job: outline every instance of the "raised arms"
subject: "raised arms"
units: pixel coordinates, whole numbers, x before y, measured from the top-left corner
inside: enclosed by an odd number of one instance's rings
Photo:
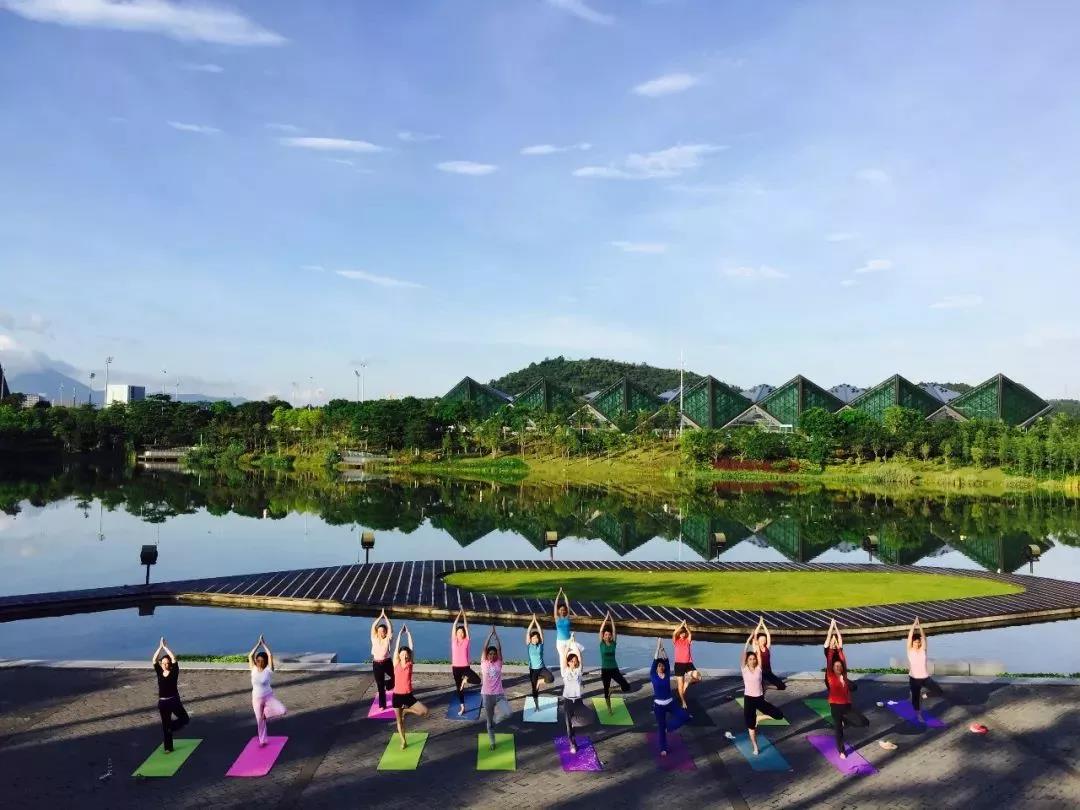
[[[907,645],[908,650],[913,649],[916,632],[921,636],[922,644],[922,650],[926,650],[928,641],[926,632],[922,627],[919,619],[916,616],[908,632]]]
[[[250,668],[255,668],[255,656],[261,646],[264,649],[267,656],[267,668],[273,670],[273,658],[271,650],[261,634],[255,644],[249,653],[248,658]]]
[[[561,597],[569,615],[573,615],[570,606],[568,598],[564,590],[560,586],[560,588],[556,595],[553,606],[553,618],[557,620],[559,617],[558,610],[560,597]]]
[[[152,656],[152,664],[157,664],[160,652],[165,652],[174,662],[178,661],[175,655],[167,645],[164,637],[160,637],[159,643]]]
[[[407,642],[406,646],[410,648],[413,652],[413,656],[415,661],[415,647],[414,649],[411,633],[404,623],[395,641],[394,656],[395,663],[397,660],[401,645],[402,639],[407,637]]]
[[[487,649],[492,646],[495,646],[498,651],[497,655],[500,662],[503,660],[501,642],[497,634],[497,631],[494,625],[493,625],[484,643],[485,657]]]
[[[606,627],[610,624],[610,630],[612,635],[612,639],[614,642],[616,633],[615,622],[609,610],[605,615],[598,632],[598,636],[601,642],[603,641],[603,635]]]
[[[387,615],[384,608],[373,622],[371,626],[370,634],[372,639],[375,639],[377,629],[380,624],[385,624],[388,635],[392,636],[393,634],[392,624]]]
[[[763,617],[759,617],[759,631],[764,633],[766,637],[766,645],[771,648],[771,633],[766,624]]]
[[[531,633],[534,632],[538,633],[540,637],[540,643],[543,644],[543,632],[539,622],[535,613],[533,613],[531,621],[525,631],[525,638],[527,647],[531,642]]]
[[[756,637],[757,628],[747,637],[744,647],[740,656],[739,667],[740,669],[746,666],[746,656],[748,652],[752,650],[757,652]]]
[[[463,629],[467,639],[469,634],[466,615],[463,608],[459,608],[458,612],[455,616],[450,629],[451,640],[453,641],[456,637],[456,632],[460,624]]]

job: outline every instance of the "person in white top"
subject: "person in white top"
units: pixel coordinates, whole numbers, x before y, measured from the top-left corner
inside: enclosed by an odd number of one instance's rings
[[[764,673],[755,644],[755,634],[751,633],[745,644],[740,663],[744,686],[743,705],[744,719],[755,756],[759,754],[756,734],[758,712],[777,720],[784,717],[783,712],[765,699],[763,678]]]
[[[372,670],[378,694],[378,704],[380,709],[386,709],[386,694],[388,690],[393,690],[394,683],[393,672],[393,662],[390,655],[390,646],[393,635],[392,624],[383,609],[372,625],[370,634],[371,638]]]
[[[273,663],[272,652],[261,634],[248,656],[252,691],[252,705],[257,723],[258,740],[261,747],[266,745],[267,735],[266,720],[282,716],[287,712],[285,706],[274,696],[271,684],[273,671]]]
[[[921,708],[921,698],[933,695],[939,698],[943,696],[942,689],[931,679],[927,657],[928,653],[928,643],[927,634],[916,617],[909,631],[907,642],[907,655],[909,666],[909,684],[912,706],[922,721],[924,719]]]
[[[572,754],[577,754],[577,744],[573,726],[574,715],[583,707],[582,691],[583,664],[581,658],[582,646],[577,643],[572,632],[566,644],[559,647],[560,657],[560,666],[563,683],[563,697],[564,717],[567,737],[570,743],[570,750]]]

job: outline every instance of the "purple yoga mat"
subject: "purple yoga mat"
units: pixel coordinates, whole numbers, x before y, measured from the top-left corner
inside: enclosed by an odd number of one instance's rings
[[[872,765],[849,745],[845,745],[847,757],[845,760],[841,760],[837,751],[834,737],[830,735],[811,734],[807,736],[807,740],[839,771],[846,775],[871,775],[877,773],[876,768]]]
[[[658,732],[647,732],[647,739],[658,766],[664,771],[696,771],[696,765],[689,751],[679,735],[669,732],[667,736],[667,742],[668,752],[667,756],[660,756],[659,736]]]
[[[392,705],[393,692],[389,690],[386,693],[386,709],[379,709],[377,693],[373,700],[367,716],[368,719],[381,720],[391,720],[395,719],[395,714]]]
[[[267,736],[266,745],[261,747],[257,737],[253,737],[227,772],[225,776],[234,777],[261,777],[268,774],[282,750],[288,738],[284,736]]]
[[[591,742],[587,737],[577,737],[577,754],[571,753],[569,739],[563,736],[557,737],[554,741],[564,772],[583,771],[602,771],[603,767]]]
[[[915,725],[924,725],[929,728],[944,728],[946,723],[924,711],[923,714],[926,720],[920,720],[917,713],[909,699],[890,703],[886,703],[886,707],[892,711],[898,716],[906,721]]]

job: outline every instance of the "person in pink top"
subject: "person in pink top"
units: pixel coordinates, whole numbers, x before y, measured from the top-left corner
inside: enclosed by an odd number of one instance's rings
[[[401,750],[408,748],[404,722],[404,714],[411,714],[422,717],[428,713],[427,707],[414,696],[412,680],[414,656],[412,636],[407,627],[403,624],[395,643],[394,658],[394,692],[392,696],[392,705],[394,709],[397,729],[401,739]],[[407,639],[407,643],[402,646],[402,639]]]
[[[689,685],[700,682],[700,675],[693,661],[692,650],[692,635],[685,620],[674,629],[672,637],[674,648],[674,661],[673,674],[680,702],[684,710],[688,708],[686,697]]]
[[[372,661],[372,670],[378,693],[378,704],[381,710],[386,708],[386,692],[393,689],[393,661],[390,655],[390,645],[393,634],[392,624],[383,609],[372,625],[370,633]]]
[[[764,669],[761,665],[759,655],[755,648],[755,634],[751,633],[747,640],[741,657],[740,666],[744,684],[743,707],[745,724],[751,741],[754,755],[758,755],[759,751],[756,736],[757,718],[759,712],[775,719],[781,719],[785,716],[781,710],[766,700],[764,694]]]
[[[907,639],[907,655],[909,666],[909,684],[912,706],[922,720],[921,700],[924,696],[928,697],[932,694],[936,697],[942,697],[943,693],[940,687],[932,680],[928,666],[927,653],[927,636],[920,623],[919,619],[916,617],[909,631]]]
[[[465,711],[464,691],[467,685],[477,686],[481,684],[481,678],[470,666],[470,636],[465,612],[462,607],[455,617],[451,629],[451,664],[455,690],[459,703],[459,715],[463,715]]]
[[[493,626],[484,644],[485,652],[484,657],[481,663],[481,692],[488,736],[491,751],[496,748],[496,741],[494,727],[496,721],[496,709],[504,698],[504,691],[502,679],[503,660],[501,643]]]

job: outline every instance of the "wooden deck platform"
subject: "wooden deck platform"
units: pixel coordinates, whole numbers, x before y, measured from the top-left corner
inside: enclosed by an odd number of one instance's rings
[[[987,578],[1021,585],[1024,593],[821,611],[767,611],[763,613],[777,641],[809,643],[820,639],[831,618],[836,618],[848,638],[866,640],[903,636],[913,616],[918,615],[928,629],[941,632],[1050,621],[1080,617],[1080,583],[1029,576],[927,567],[834,564],[586,561],[435,560],[373,563],[85,590],[0,597],[0,621],[153,605],[188,605],[372,615],[385,606],[394,617],[446,620],[462,605],[474,621],[525,625],[533,612],[545,618],[552,614],[552,601],[489,595],[449,586],[442,577],[457,571],[504,569],[588,571],[622,570],[655,571],[901,571]],[[573,599],[576,628],[596,628],[608,609],[617,619],[620,631],[638,635],[669,635],[672,626],[685,619],[700,636],[717,639],[743,639],[757,622],[758,612],[676,608],[592,601]]]

